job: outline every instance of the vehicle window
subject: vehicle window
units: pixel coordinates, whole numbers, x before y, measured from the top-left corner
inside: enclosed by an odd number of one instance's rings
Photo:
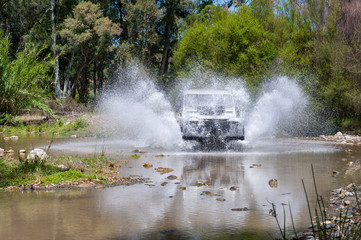
[[[233,99],[231,95],[225,94],[216,94],[218,95],[212,94],[188,94],[186,95],[185,96],[185,106],[188,107],[209,106],[216,106],[233,107]]]

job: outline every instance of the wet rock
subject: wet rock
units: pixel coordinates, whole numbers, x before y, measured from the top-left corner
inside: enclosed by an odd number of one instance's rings
[[[3,138],[5,142],[6,141],[10,140],[10,137],[5,137]]]
[[[136,149],[131,152],[133,153],[140,153],[140,150],[138,149]]]
[[[259,164],[252,164],[252,166],[257,167],[261,167],[263,165]]]
[[[19,139],[19,137],[17,136],[12,136],[11,135],[10,140],[14,140],[15,141]]]
[[[170,175],[166,178],[172,180],[178,179],[177,178],[177,176],[173,175]]]
[[[159,168],[155,168],[156,172],[162,173],[160,174],[163,175],[163,174],[168,173],[174,171],[174,170],[170,168],[166,168],[160,167]]]
[[[37,159],[44,160],[49,157],[48,156],[44,150],[39,148],[36,148],[32,150],[27,157],[28,160],[35,160]]]
[[[216,198],[217,201],[226,201],[226,199],[224,198]]]
[[[160,185],[163,186],[164,186],[168,184],[168,182],[164,182]]]
[[[5,154],[5,150],[1,148],[0,149],[0,158],[3,158]]]
[[[147,162],[143,164],[143,167],[147,169],[153,167],[153,165],[151,163]]]
[[[199,195],[203,195],[214,196],[221,196],[218,194],[214,194],[209,191],[204,191]]]
[[[333,170],[332,173],[334,175],[338,175],[339,173],[339,171],[335,170]]]
[[[179,188],[182,190],[186,190],[186,188],[187,187],[183,186]]]
[[[278,183],[277,179],[270,179],[268,183],[271,188],[277,188],[278,184]]]
[[[250,210],[246,207],[242,207],[244,208],[236,208],[230,209],[233,211],[248,211]]]
[[[230,188],[231,191],[236,191],[238,189],[234,186],[233,186],[231,187]]]

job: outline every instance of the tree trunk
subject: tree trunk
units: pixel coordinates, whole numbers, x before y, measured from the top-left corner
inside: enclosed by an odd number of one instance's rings
[[[103,64],[99,64],[98,69],[98,95],[100,97],[102,97],[103,85]]]
[[[61,90],[59,78],[59,60],[57,56],[56,47],[56,32],[55,13],[55,0],[50,0],[51,11],[52,27],[53,48],[53,54],[56,59],[55,60],[55,67],[54,80],[55,94],[57,97],[61,96]]]
[[[166,19],[166,27],[165,31],[164,38],[165,41],[163,50],[162,63],[160,73],[161,77],[162,76],[168,73],[169,56],[170,40],[171,34],[171,28],[174,23],[174,5],[173,7],[174,2],[171,2],[169,7],[167,8]]]
[[[93,76],[93,87],[94,99],[94,103],[96,103],[97,99],[97,61],[96,59],[94,63]]]
[[[83,69],[82,76],[80,81],[79,96],[79,101],[82,103],[87,103],[88,101],[88,78],[87,74],[88,72],[88,68],[86,67],[84,68]]]
[[[75,52],[73,49],[72,52],[71,58],[68,64],[67,69],[67,74],[64,82],[63,91],[62,97],[67,97],[71,95],[70,88],[70,72],[71,72],[74,61],[74,58]]]

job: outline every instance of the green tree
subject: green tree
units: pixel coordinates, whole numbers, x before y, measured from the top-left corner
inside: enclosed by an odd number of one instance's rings
[[[79,92],[80,101],[84,103],[88,101],[89,74],[90,66],[97,61],[101,61],[103,56],[115,49],[111,38],[121,33],[120,27],[112,22],[108,17],[103,17],[103,14],[99,6],[88,2],[82,2],[77,5],[73,12],[73,17],[67,18],[64,22],[60,35],[67,40],[68,51],[72,52],[72,57],[69,61],[70,64],[76,57],[78,63],[75,78],[71,86],[69,83],[64,82],[64,86],[70,86],[62,93],[66,96],[70,96],[74,92],[79,81],[80,81]],[[96,71],[103,71],[103,69],[96,69]],[[101,64],[97,64],[97,66],[104,66]]]
[[[175,65],[180,69],[187,67],[191,60],[200,61],[207,67],[218,72],[239,76],[240,75],[252,77],[262,73],[275,58],[277,53],[277,49],[273,39],[273,33],[265,31],[263,27],[247,6],[241,7],[237,13],[230,13],[222,8],[213,6],[207,6],[201,13],[198,20],[197,18],[188,30],[185,31],[176,51],[174,55]],[[258,82],[250,82],[250,85],[256,86]]]

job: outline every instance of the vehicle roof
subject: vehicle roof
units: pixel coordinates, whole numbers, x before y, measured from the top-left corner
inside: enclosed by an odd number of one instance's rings
[[[218,95],[223,94],[231,95],[231,93],[225,90],[208,89],[189,89],[191,90],[187,90],[183,93],[186,95],[187,94],[220,94]]]

